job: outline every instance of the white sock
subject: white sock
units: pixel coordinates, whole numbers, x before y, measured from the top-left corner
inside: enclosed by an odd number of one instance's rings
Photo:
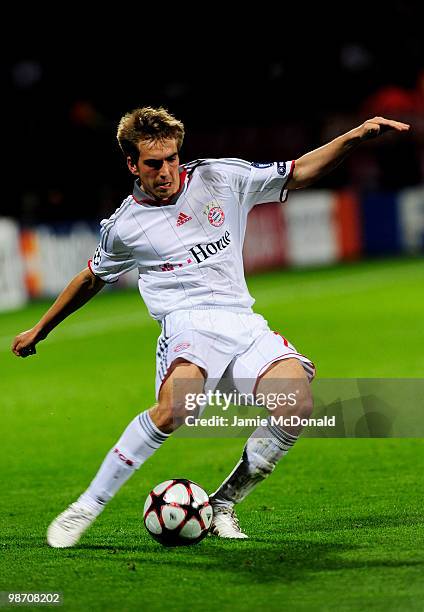
[[[155,452],[170,435],[160,431],[153,422],[148,410],[135,417],[127,427],[115,446],[107,454],[98,472],[86,491],[79,497],[78,502],[87,507],[95,514],[99,514],[104,509],[105,505],[138,468]]]
[[[279,427],[269,423],[266,427],[258,427],[250,437],[245,445],[241,459],[232,472],[211,497],[215,506],[231,506],[243,500],[259,482],[263,481],[274,469],[278,461],[286,454],[296,441],[298,437],[286,432]]]

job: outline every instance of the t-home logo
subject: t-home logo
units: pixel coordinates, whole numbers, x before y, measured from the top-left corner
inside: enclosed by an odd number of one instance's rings
[[[231,240],[230,236],[230,232],[227,230],[221,238],[215,242],[200,244],[198,244],[191,248],[189,250],[195,259],[198,264],[205,260],[226,248],[230,244]]]

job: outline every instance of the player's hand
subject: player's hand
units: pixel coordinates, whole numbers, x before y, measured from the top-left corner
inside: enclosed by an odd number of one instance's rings
[[[11,349],[14,354],[19,357],[26,357],[36,353],[35,345],[41,340],[46,337],[36,328],[31,329],[23,332],[16,336],[12,344]]]
[[[368,140],[379,136],[389,131],[395,131],[402,132],[410,130],[410,125],[405,123],[377,116],[364,122],[360,127],[361,135],[361,140]]]

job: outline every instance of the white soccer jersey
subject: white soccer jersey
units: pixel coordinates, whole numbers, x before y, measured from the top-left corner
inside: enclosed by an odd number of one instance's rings
[[[294,168],[294,162],[281,162],[257,164],[234,158],[198,160],[180,167],[180,191],[169,203],[162,205],[152,204],[136,181],[133,194],[127,198],[110,218],[101,222],[101,241],[89,265],[93,273],[107,282],[114,282],[123,274],[138,267],[140,292],[152,317],[158,320],[178,309],[225,308],[233,310],[250,311],[254,300],[249,294],[244,277],[242,251],[248,212],[257,204],[278,201],[285,202],[287,195],[286,185]]]

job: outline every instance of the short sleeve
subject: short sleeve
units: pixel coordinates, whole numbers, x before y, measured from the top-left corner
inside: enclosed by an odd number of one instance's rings
[[[110,283],[116,282],[120,276],[133,269],[138,265],[133,256],[132,250],[125,246],[121,240],[117,231],[116,222],[111,223],[109,219],[108,221],[102,221],[100,234],[101,238],[100,242],[94,253],[93,257],[89,260],[88,265],[92,273],[100,278],[105,282]]]
[[[226,161],[225,165],[231,186],[237,195],[242,206],[249,209],[258,204],[278,201],[283,202],[287,201],[288,191],[286,186],[293,173],[295,161],[284,161],[264,163],[258,163],[254,162],[250,163],[243,160],[231,160]]]

